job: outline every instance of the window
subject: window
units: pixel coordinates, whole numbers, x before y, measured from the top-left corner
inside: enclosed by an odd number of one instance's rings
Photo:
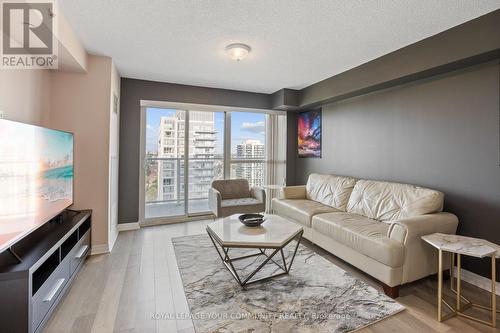
[[[230,171],[230,178],[242,178],[247,179],[252,186],[260,186],[265,184],[265,155],[266,135],[265,130],[266,118],[266,114],[260,113],[234,112],[231,115],[231,148]]]
[[[208,212],[208,190],[213,180],[228,178],[246,178],[252,186],[261,186],[272,180],[273,163],[267,155],[266,145],[274,143],[270,124],[276,124],[271,121],[276,115],[252,112],[219,112],[150,108],[146,108],[146,123],[145,127],[146,143],[145,180],[146,193],[144,197],[145,219],[152,218],[178,216]],[[230,135],[225,135],[225,131],[229,131]],[[281,142],[285,140],[285,133]]]

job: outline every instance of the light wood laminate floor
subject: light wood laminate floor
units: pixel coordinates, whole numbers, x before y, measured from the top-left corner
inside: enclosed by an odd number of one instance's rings
[[[60,304],[47,324],[43,332],[194,332],[192,321],[181,318],[156,320],[151,317],[156,313],[188,313],[188,308],[171,241],[171,237],[204,233],[206,224],[211,221],[199,221],[142,228],[136,231],[121,232],[111,253],[92,256],[87,260],[64,299]],[[407,308],[405,311],[367,327],[358,332],[451,332],[500,332],[500,330],[492,328],[461,318],[453,318],[440,324],[436,319],[436,281],[432,277],[401,287],[400,296],[397,300]],[[368,283],[381,290],[375,281],[365,274],[308,242],[304,241],[304,245],[309,246],[335,264]],[[484,302],[488,302],[489,298],[486,292],[465,282],[463,287],[466,296],[473,300]]]

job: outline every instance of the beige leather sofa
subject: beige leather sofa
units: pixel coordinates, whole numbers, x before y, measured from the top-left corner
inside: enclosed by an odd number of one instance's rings
[[[229,179],[227,180],[216,180],[212,182],[212,186],[209,190],[209,206],[213,213],[217,217],[226,217],[234,214],[253,213],[260,213],[265,211],[266,194],[262,188],[256,187],[249,187],[248,181],[245,179]]]
[[[399,285],[417,280],[437,272],[437,258],[436,251],[421,240],[420,236],[436,232],[455,234],[459,219],[453,214],[442,212],[444,197],[443,193],[433,190],[404,184],[367,180],[331,175],[311,174],[305,186],[290,186],[284,188],[282,198],[273,199],[272,206],[274,213],[304,226],[304,237],[335,255],[374,277],[383,283],[384,290],[390,297],[398,297]]]

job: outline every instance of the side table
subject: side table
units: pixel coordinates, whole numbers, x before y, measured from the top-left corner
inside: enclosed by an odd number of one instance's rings
[[[499,312],[496,308],[496,293],[495,289],[496,279],[496,259],[500,257],[500,246],[485,240],[476,238],[438,233],[428,235],[420,237],[438,250],[438,293],[437,297],[438,303],[438,311],[437,318],[440,322],[456,315],[467,318],[496,328],[496,313]],[[491,279],[492,283],[491,292],[491,307],[473,303],[462,295],[461,286],[461,255],[465,255],[480,258],[491,257]],[[455,307],[447,303],[443,298],[443,252],[451,252],[451,290],[456,296],[456,303]],[[469,307],[474,307],[486,310],[491,311],[491,321],[489,322],[464,313]],[[453,272],[454,268],[455,255],[456,255],[457,273],[456,289],[454,289],[454,276]],[[442,308],[443,302],[452,312],[443,317]]]
[[[272,214],[272,210],[271,206],[272,200],[276,196],[276,192],[281,190],[284,186],[285,185],[263,185],[262,187],[266,192],[266,213],[271,214]]]

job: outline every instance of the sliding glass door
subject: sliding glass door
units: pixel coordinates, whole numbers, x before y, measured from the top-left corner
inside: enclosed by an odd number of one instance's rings
[[[251,186],[264,186],[268,181],[283,180],[283,176],[275,177],[275,167],[280,163],[284,164],[284,160],[277,159],[273,154],[281,144],[285,151],[286,132],[278,135],[272,130],[278,124],[274,119],[279,116],[263,113],[247,112],[182,110],[151,107],[144,107],[143,112],[143,166],[141,203],[143,210],[142,217],[145,221],[164,220],[181,220],[191,216],[210,214],[208,203],[208,191],[214,179],[243,178],[248,180]],[[274,147],[267,147],[268,143]]]
[[[208,190],[213,179],[222,179],[224,175],[224,112],[191,111],[154,108],[146,108],[145,144],[144,179],[145,190],[144,215],[145,219],[171,218],[208,213]]]
[[[146,219],[169,217],[184,216],[186,209],[186,199],[184,194],[185,180],[185,123],[187,112],[182,110],[176,110],[153,108],[146,108],[146,133],[144,169],[145,198],[144,207],[144,214]]]

